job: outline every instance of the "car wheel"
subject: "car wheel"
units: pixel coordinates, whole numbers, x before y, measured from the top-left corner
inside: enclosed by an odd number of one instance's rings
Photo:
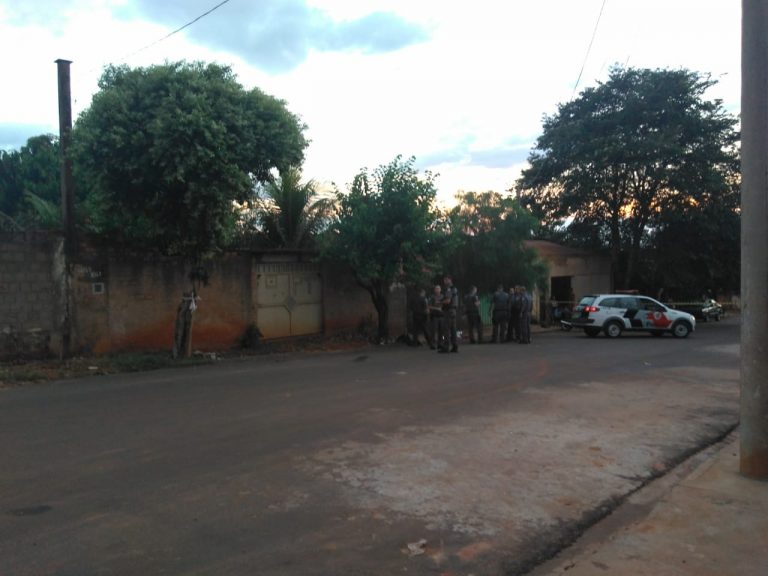
[[[651,335],[655,337],[662,337],[664,334],[664,332],[659,330],[654,330],[650,332]]]
[[[607,323],[604,328],[605,335],[611,338],[616,338],[620,336],[623,330],[623,325],[619,322],[614,320]]]
[[[691,331],[691,327],[687,322],[683,321],[679,321],[672,325],[672,333],[674,337],[679,338],[686,338]]]
[[[599,334],[600,330],[599,328],[585,328],[584,331],[587,336],[590,337],[594,338],[595,337]]]

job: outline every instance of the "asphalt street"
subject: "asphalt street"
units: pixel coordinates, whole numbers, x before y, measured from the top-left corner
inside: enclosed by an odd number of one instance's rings
[[[256,574],[261,575],[524,574],[566,545],[632,494],[692,454],[725,436],[738,421],[738,318],[702,325],[686,340],[642,334],[591,339],[576,331],[537,334],[532,344],[463,345],[459,354],[437,354],[425,348],[375,347],[355,352],[260,357],[195,368],[90,378],[0,390],[0,575],[35,575]]]

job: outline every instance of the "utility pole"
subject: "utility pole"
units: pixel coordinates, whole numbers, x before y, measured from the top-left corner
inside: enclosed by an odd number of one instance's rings
[[[60,137],[59,141],[61,160],[61,198],[62,220],[64,232],[64,255],[61,303],[63,308],[61,319],[61,331],[62,337],[61,358],[69,357],[71,350],[71,337],[72,327],[70,303],[71,299],[70,270],[72,259],[76,246],[74,208],[74,185],[72,163],[70,150],[71,146],[72,119],[70,77],[70,67],[71,61],[60,59],[55,61],[58,71],[58,96]]]
[[[62,160],[61,167],[61,195],[62,217],[65,236],[65,246],[68,256],[74,247],[75,232],[74,219],[74,187],[72,161],[70,152],[71,144],[72,121],[70,75],[70,67],[71,61],[60,59],[56,61],[58,71],[58,100],[59,110],[60,150]]]
[[[742,158],[741,297],[742,306],[741,349],[740,470],[743,475],[755,479],[768,480],[768,49],[768,3],[764,0],[742,0],[742,143],[741,148]]]

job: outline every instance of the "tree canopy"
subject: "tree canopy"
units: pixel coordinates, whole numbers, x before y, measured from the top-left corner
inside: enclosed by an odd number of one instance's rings
[[[91,229],[113,241],[193,258],[223,245],[234,231],[237,214],[235,203],[248,203],[252,198],[254,184],[270,180],[272,170],[300,164],[307,144],[300,119],[286,109],[285,103],[256,89],[245,90],[228,67],[215,64],[177,62],[135,69],[122,66],[109,66],[103,74],[91,105],[76,122],[73,134],[76,167],[88,184],[88,209]]]
[[[716,83],[708,76],[686,70],[654,70],[617,67],[611,70],[608,80],[584,91],[574,100],[558,106],[557,112],[544,120],[543,131],[529,157],[529,165],[517,183],[518,198],[542,220],[546,231],[563,230],[566,225],[571,238],[589,243],[605,243],[610,247],[615,266],[619,265],[621,253],[626,254],[624,274],[616,280],[625,287],[633,284],[640,250],[661,217],[671,211],[716,202],[719,195],[729,193],[738,167],[736,119],[725,111],[720,100],[705,100],[704,93]]]
[[[0,229],[53,228],[60,226],[60,176],[58,139],[50,134],[31,137],[21,149],[10,151],[0,150]]]
[[[450,228],[453,239],[446,253],[446,269],[452,271],[458,277],[474,284],[481,290],[493,291],[499,282],[506,286],[517,284],[532,287],[537,284],[541,285],[546,277],[546,267],[537,258],[534,251],[525,246],[525,240],[530,239],[533,231],[538,225],[536,219],[511,196],[489,191],[483,193],[469,192],[457,194],[458,203],[449,213]]]
[[[378,332],[380,338],[388,338],[388,296],[391,285],[396,281],[423,279],[433,274],[441,257],[440,244],[443,234],[435,227],[438,216],[434,206],[436,191],[433,174],[427,172],[421,176],[414,167],[414,158],[403,161],[399,155],[390,163],[379,167],[371,173],[364,168],[355,177],[347,193],[337,192],[337,217],[329,232],[324,254],[350,266],[359,284],[369,292],[378,313]]]
[[[317,235],[330,225],[333,207],[333,199],[321,197],[318,192],[316,183],[312,180],[302,182],[301,170],[296,167],[289,167],[275,179],[257,187],[253,221],[247,223],[267,247],[275,248],[302,249],[313,247]]]

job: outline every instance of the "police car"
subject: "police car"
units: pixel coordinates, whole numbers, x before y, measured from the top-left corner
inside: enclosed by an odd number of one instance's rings
[[[654,299],[645,296],[621,294],[585,295],[574,310],[571,322],[574,328],[582,328],[587,336],[595,337],[602,331],[608,337],[617,338],[625,331],[648,331],[654,336],[661,336],[667,332],[678,338],[685,338],[695,329],[696,323],[694,316],[686,312],[669,308]]]

